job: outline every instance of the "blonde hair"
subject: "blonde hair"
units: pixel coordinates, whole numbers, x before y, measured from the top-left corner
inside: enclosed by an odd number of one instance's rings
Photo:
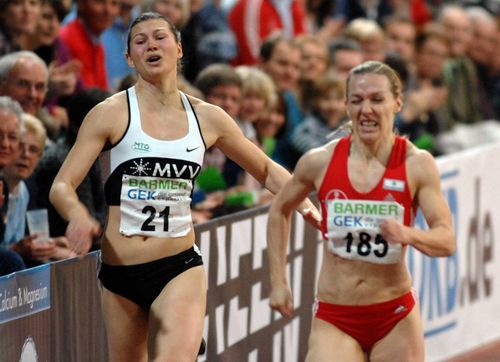
[[[357,18],[349,23],[345,31],[344,36],[355,40],[361,43],[372,40],[376,39],[380,39],[384,40],[385,38],[384,32],[380,25],[372,20],[361,18]]]
[[[277,101],[277,95],[275,86],[271,78],[264,72],[254,67],[248,66],[236,66],[236,72],[242,80],[242,96],[245,97],[249,95],[255,95],[264,100],[266,110],[272,109],[275,105]]]
[[[39,141],[39,146],[42,151],[45,146],[47,137],[47,133],[45,128],[42,122],[36,117],[32,115],[27,113],[23,113],[22,117],[24,124],[22,133],[31,132],[36,136]]]

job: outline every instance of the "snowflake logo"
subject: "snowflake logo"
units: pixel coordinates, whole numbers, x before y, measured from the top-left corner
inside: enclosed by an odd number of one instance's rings
[[[149,162],[145,162],[143,165],[143,162],[142,157],[139,162],[133,161],[133,162],[135,166],[130,166],[130,169],[133,170],[133,175],[139,175],[137,176],[147,175],[147,171],[150,171],[151,169],[150,167],[146,167],[149,165]]]

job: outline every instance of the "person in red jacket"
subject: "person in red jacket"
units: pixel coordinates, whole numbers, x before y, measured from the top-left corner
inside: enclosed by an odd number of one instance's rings
[[[107,74],[105,66],[105,55],[103,46],[100,39],[100,35],[113,24],[113,22],[119,13],[119,2],[116,0],[78,0],[78,17],[60,29],[60,38],[63,44],[68,48],[72,58],[77,59],[81,62],[82,66],[80,77],[84,87],[87,88],[96,87],[104,90],[108,90]]]
[[[306,361],[346,361],[385,360],[424,361],[423,329],[410,275],[406,265],[406,252],[408,244],[429,256],[450,256],[456,249],[451,214],[440,188],[439,172],[435,160],[427,151],[417,149],[411,142],[393,132],[395,115],[401,108],[403,103],[401,82],[392,68],[378,61],[368,61],[354,68],[347,79],[346,96],[347,113],[352,123],[352,134],[310,151],[299,160],[292,178],[274,199],[270,210],[268,228],[268,247],[271,277],[270,306],[287,318],[293,314],[292,294],[286,279],[286,256],[291,212],[313,189],[317,190],[322,213],[322,232],[325,241],[322,266],[320,274]],[[428,231],[413,228],[413,220],[419,206],[429,227]]]
[[[251,65],[258,62],[260,49],[264,39],[276,32],[282,32],[290,37],[293,37],[306,31],[305,22],[306,24],[305,12],[300,2],[296,0],[285,0],[281,1],[265,0],[239,0],[230,12],[228,18],[229,24],[236,37],[239,48],[238,54],[233,60],[233,65]]]

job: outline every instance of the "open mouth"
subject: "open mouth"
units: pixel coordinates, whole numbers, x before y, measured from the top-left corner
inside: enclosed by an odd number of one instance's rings
[[[161,56],[157,55],[152,55],[147,58],[147,63],[152,64],[158,63],[161,59]]]

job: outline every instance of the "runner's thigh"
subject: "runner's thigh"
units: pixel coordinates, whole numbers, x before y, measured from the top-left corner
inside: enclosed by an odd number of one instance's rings
[[[101,294],[102,309],[106,330],[110,360],[111,362],[126,361],[134,362],[147,361],[147,313],[136,304],[129,300],[102,287]]]
[[[203,331],[203,325],[206,307],[206,282],[203,266],[197,266],[182,273],[169,282],[151,306],[149,324],[148,350],[150,360],[165,361],[174,361],[178,362],[187,361],[191,362],[195,360],[199,349]]]
[[[333,362],[363,362],[365,358],[361,347],[355,339],[343,332],[330,323],[317,318],[313,318],[309,340],[308,351],[306,358],[306,362],[322,362],[326,361]]]
[[[419,306],[417,302],[412,311],[393,328],[389,334],[375,344],[370,354],[370,362],[396,361],[394,360],[413,362],[420,362],[424,361],[424,347],[423,328],[419,310]]]

